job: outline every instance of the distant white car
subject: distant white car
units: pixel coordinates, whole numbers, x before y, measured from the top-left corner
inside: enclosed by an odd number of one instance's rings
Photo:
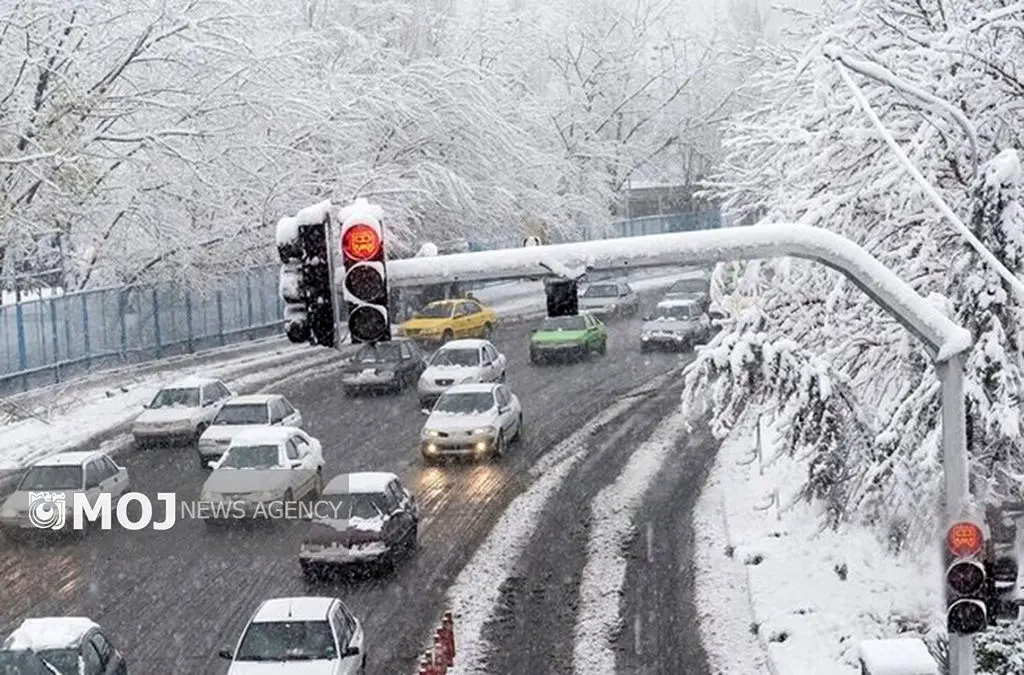
[[[162,443],[175,442],[196,442],[218,413],[225,402],[236,395],[219,380],[211,378],[191,377],[174,383],[161,389],[135,420],[132,431],[136,443],[140,445],[156,442]]]
[[[303,420],[301,413],[281,394],[258,394],[256,395],[238,396],[228,400],[222,407],[199,438],[198,445],[199,462],[202,468],[208,468],[210,462],[220,459],[234,437],[243,432],[273,426],[301,427]]]
[[[226,452],[214,466],[214,470],[204,483],[201,492],[201,501],[212,505],[210,515],[216,518],[229,518],[238,513],[252,514],[259,506],[274,502],[289,502],[319,495],[323,489],[322,473],[324,462],[321,443],[300,429],[292,427],[267,427],[239,433],[231,442]]]
[[[6,530],[39,530],[72,531],[72,507],[75,493],[84,493],[91,504],[99,494],[111,493],[111,504],[116,503],[118,498],[131,488],[127,469],[118,465],[102,451],[80,451],[61,453],[36,461],[26,472],[15,490],[0,506],[0,525]],[[32,493],[49,493],[48,497],[41,499]]]
[[[448,342],[432,355],[419,379],[418,390],[421,406],[426,407],[432,405],[438,397],[454,385],[469,383],[504,382],[506,378],[507,359],[490,341],[481,339],[461,339]]]
[[[366,657],[363,628],[360,622],[339,599],[327,597],[272,598],[263,602],[248,623],[234,650],[220,650],[221,658],[232,660],[228,675],[365,675]]]
[[[442,395],[431,410],[423,410],[428,417],[421,433],[420,448],[423,459],[429,463],[443,456],[462,456],[479,457],[488,455],[497,458],[502,456],[508,443],[518,440],[522,434],[523,422],[523,411],[518,397],[510,391],[506,385],[498,383],[460,384],[451,388]]]
[[[601,317],[614,316],[633,316],[638,313],[640,305],[639,297],[630,285],[624,281],[604,281],[591,284],[584,289],[579,297],[579,309]]]

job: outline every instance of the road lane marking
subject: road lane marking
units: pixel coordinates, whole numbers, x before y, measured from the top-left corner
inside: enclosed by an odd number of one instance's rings
[[[573,660],[574,673],[578,675],[616,675],[616,657],[614,646],[616,631],[622,620],[622,592],[624,588],[627,568],[627,553],[622,550],[622,543],[635,532],[633,520],[645,495],[688,426],[681,411],[675,410],[661,422],[646,441],[632,455],[616,481],[601,491],[591,503],[592,518],[585,566],[580,585],[580,604],[577,614]],[[648,523],[648,559],[651,557],[651,527]]]
[[[646,529],[647,556],[647,562],[653,562],[653,522],[648,521]]]

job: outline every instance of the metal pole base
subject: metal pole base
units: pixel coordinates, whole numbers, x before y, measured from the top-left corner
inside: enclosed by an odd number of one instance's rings
[[[948,642],[949,646],[949,675],[974,675],[974,646],[973,637],[967,636],[951,635]]]

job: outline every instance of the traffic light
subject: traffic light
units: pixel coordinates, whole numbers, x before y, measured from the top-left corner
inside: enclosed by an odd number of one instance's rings
[[[578,315],[578,292],[576,279],[545,279],[545,290],[547,301],[547,312],[549,317]]]
[[[989,621],[987,604],[990,588],[985,564],[980,558],[985,546],[984,534],[980,526],[972,521],[958,521],[950,525],[947,531],[946,544],[951,558],[946,572],[947,630],[949,634],[970,635],[985,631]]]
[[[341,249],[344,269],[343,292],[348,312],[347,323],[352,343],[373,343],[391,340],[391,332],[385,250],[382,225],[377,218],[364,214],[354,214],[344,221],[341,231]]]
[[[997,619],[1017,620],[1019,611],[1017,599],[1018,577],[1018,561],[1014,555],[1000,555],[991,562],[986,562],[986,606],[989,625],[995,625]]]
[[[310,339],[311,344],[334,348],[337,344],[335,325],[334,302],[334,291],[332,281],[330,252],[328,246],[329,220],[316,224],[305,224],[298,227],[299,242],[301,250],[302,288],[304,292]]]
[[[284,318],[287,338],[294,343],[304,343],[309,341],[310,335],[303,280],[302,259],[303,255],[298,234],[298,221],[292,217],[285,217],[280,220],[277,227],[277,247],[282,264],[279,280],[279,293],[284,303]]]

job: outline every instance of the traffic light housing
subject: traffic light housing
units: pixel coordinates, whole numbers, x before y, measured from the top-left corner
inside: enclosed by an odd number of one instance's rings
[[[343,294],[347,307],[347,321],[351,342],[355,344],[383,342],[391,339],[391,323],[383,227],[378,218],[358,213],[347,218],[342,224],[340,242],[343,265]]]
[[[979,524],[969,521],[959,521],[951,524],[947,531],[946,542],[948,566],[946,572],[947,632],[951,635],[971,635],[985,631],[989,623],[988,607],[991,587],[987,569],[982,557],[985,546],[984,534]]]
[[[545,290],[547,302],[547,313],[549,317],[578,315],[578,289],[576,280],[558,278],[545,280]]]

